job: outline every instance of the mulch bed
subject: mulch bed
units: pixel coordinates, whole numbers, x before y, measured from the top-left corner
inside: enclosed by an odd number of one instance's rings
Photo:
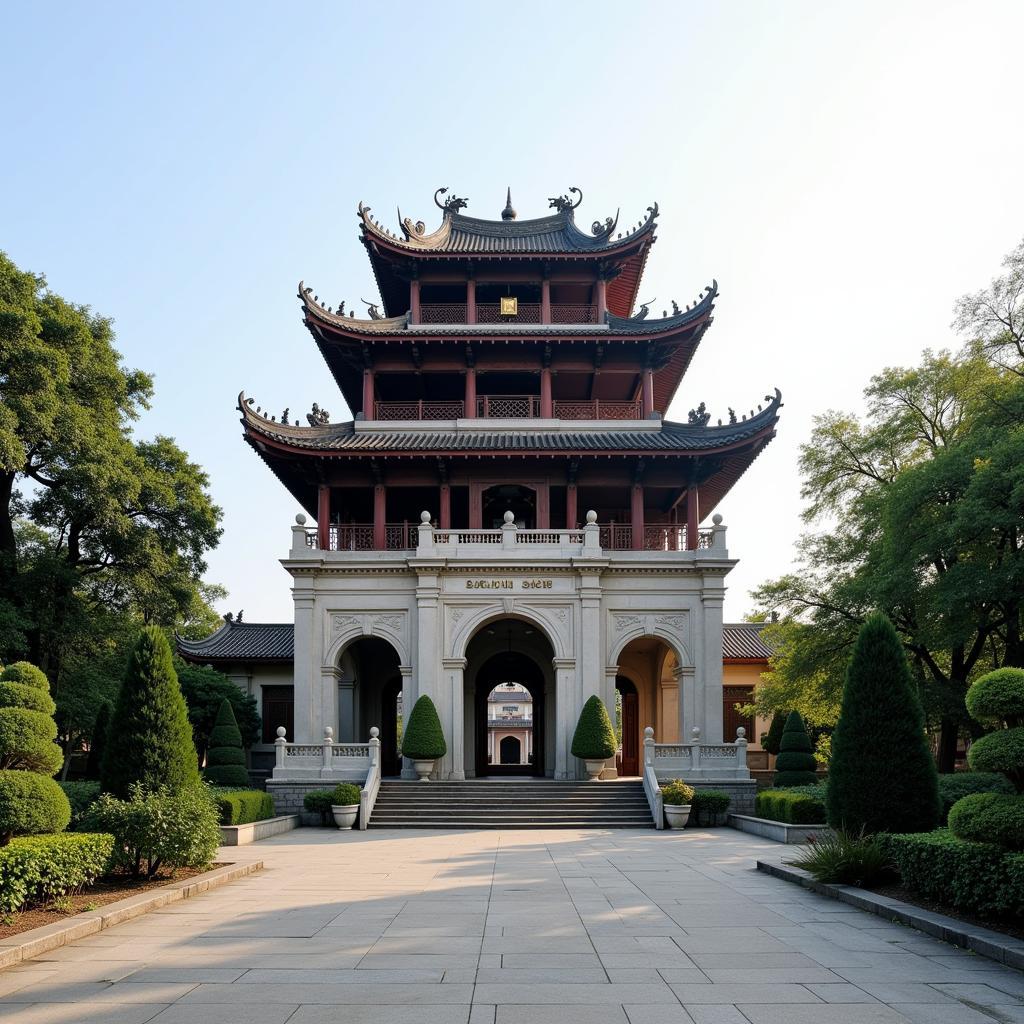
[[[925,910],[947,916],[971,925],[974,925],[1020,939],[1024,939],[1024,924],[1012,918],[989,918],[978,916],[943,903],[929,899],[911,891],[899,884],[891,883],[883,885],[870,887],[870,891],[878,895],[894,898]]]
[[[174,881],[185,880],[226,864],[215,863],[205,868],[180,868],[172,874],[161,874],[150,880],[115,875],[99,880],[81,893],[70,896],[60,902],[60,909],[50,904],[33,907],[11,915],[0,915],[0,939],[61,921],[82,912],[94,910],[107,904],[155,889]]]

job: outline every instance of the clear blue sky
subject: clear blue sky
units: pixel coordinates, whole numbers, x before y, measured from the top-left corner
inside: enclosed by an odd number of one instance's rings
[[[241,438],[234,400],[242,387],[262,405],[302,414],[317,400],[338,420],[349,415],[300,317],[294,288],[301,277],[332,304],[376,295],[354,213],[360,199],[394,227],[396,209],[434,225],[433,189],[445,184],[471,199],[470,213],[497,217],[509,184],[520,218],[544,214],[546,197],[579,185],[586,194],[581,216],[602,219],[620,207],[628,225],[655,199],[663,210],[641,297],[688,302],[715,276],[721,285],[718,313],[670,413],[677,419],[702,399],[716,418],[730,404],[743,411],[779,385],[786,403],[778,436],[723,504],[731,551],[743,559],[732,577],[727,616],[742,616],[751,586],[788,568],[800,523],[796,460],[815,413],[830,407],[855,409],[870,373],[954,341],[948,327],[956,295],[983,286],[1024,233],[1020,72],[1024,3],[1007,2],[816,3],[808,2],[328,4],[8,4],[4,13],[5,154],[0,169],[0,246],[23,268],[46,272],[53,289],[113,317],[126,363],[155,373],[157,397],[139,432],[171,434],[211,475],[214,498],[225,510],[225,538],[210,558],[210,578],[231,590],[224,610],[244,607],[249,620],[290,620],[289,578],[275,561],[286,554],[295,503]]]

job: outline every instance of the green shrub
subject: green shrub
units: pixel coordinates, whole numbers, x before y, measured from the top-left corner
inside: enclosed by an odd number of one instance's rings
[[[272,797],[262,790],[244,790],[216,793],[215,798],[219,812],[221,825],[240,825],[269,819],[276,816]]]
[[[1024,668],[1001,668],[979,677],[968,689],[965,700],[968,712],[974,719],[987,724],[1002,723],[1011,728],[1024,725]]]
[[[927,834],[897,834],[878,837],[897,868],[905,886],[919,895],[950,904],[958,908],[986,915],[1019,916],[1024,914],[1024,854],[1008,853],[996,845],[958,839],[947,829],[939,829]]]
[[[827,797],[827,779],[822,779],[812,784],[802,785],[798,787],[773,787],[773,791],[784,790],[798,794],[802,796],[807,796],[820,802],[825,805]]]
[[[111,714],[111,704],[105,700],[98,710],[91,737],[86,766],[86,778],[92,780],[99,780],[101,773],[101,768],[105,749]]]
[[[591,696],[586,702],[581,710],[571,746],[571,752],[575,757],[587,760],[601,760],[609,758],[616,754],[617,744],[614,729],[604,703],[596,696]]]
[[[817,780],[816,771],[817,763],[813,753],[811,742],[802,718],[798,711],[793,710],[786,721],[775,766],[774,784],[779,787],[812,784]]]
[[[817,881],[828,883],[861,886],[868,886],[892,869],[891,860],[884,845],[876,837],[863,834],[855,837],[841,832],[837,832],[810,838],[807,851],[795,859],[786,863],[809,871]]]
[[[698,824],[708,826],[715,824],[718,817],[726,813],[731,802],[729,794],[716,790],[695,790],[692,799],[691,814],[695,817]]]
[[[663,803],[673,806],[680,806],[691,805],[695,795],[695,790],[681,779],[667,781],[661,785]]]
[[[100,877],[106,869],[113,845],[113,836],[101,834],[68,833],[55,835],[31,836],[16,838],[0,850],[0,913],[13,913],[36,901],[47,900],[77,892]]]
[[[974,741],[968,750],[967,759],[972,770],[983,772],[997,772],[1006,776],[1019,792],[1024,788],[1024,727],[1017,727],[1010,729],[1002,729],[985,735]]]
[[[943,810],[943,821],[947,820],[950,809],[957,801],[970,794],[987,792],[1002,793],[1014,793],[1014,788],[1004,776],[998,773],[974,771],[965,771],[951,774],[939,774],[938,779],[939,792]]]
[[[976,793],[962,798],[954,805],[949,814],[949,828],[960,839],[994,843],[1016,851],[1024,850],[1024,799],[1016,794]]]
[[[209,741],[205,777],[215,785],[248,787],[249,781],[245,753],[242,746],[242,737],[236,721],[231,703],[225,698],[221,703]]]
[[[69,800],[71,811],[71,821],[73,827],[79,822],[88,809],[100,795],[100,785],[98,781],[73,781],[59,783],[60,787]]]
[[[334,803],[333,790],[314,790],[306,793],[303,799],[303,807],[309,812],[319,814],[321,825],[326,826],[330,823],[331,808]]]
[[[154,791],[160,789],[175,793],[200,788],[198,762],[187,711],[173,667],[170,646],[162,631],[156,627],[146,627],[131,654],[112,717],[101,772],[103,791],[125,798],[136,783]]]
[[[359,787],[351,783],[341,782],[331,792],[332,805],[343,806],[348,806],[359,804],[361,792]]]
[[[771,754],[776,755],[780,752],[780,747],[787,716],[782,712],[776,712],[772,717],[768,731],[761,734],[761,748]]]
[[[444,757],[447,752],[447,748],[442,728],[433,701],[426,695],[421,695],[415,704],[406,724],[403,739],[403,755],[413,760],[434,760]]]
[[[826,819],[825,807],[820,800],[798,791],[767,789],[757,794],[755,798],[755,815],[759,817],[791,824],[824,824]]]
[[[828,824],[849,833],[906,832],[928,831],[936,826],[940,813],[935,762],[926,742],[923,717],[901,642],[889,619],[877,612],[869,617],[860,630],[847,670],[838,722],[833,733],[827,800]]]
[[[137,783],[130,787],[128,799],[122,800],[108,793],[102,794],[84,818],[90,830],[109,832],[115,837],[110,866],[137,876],[153,877],[161,868],[204,867],[210,863],[219,844],[218,810],[211,795],[201,785],[175,793],[167,789],[150,790]]]
[[[27,771],[9,770],[0,770],[0,848],[14,836],[61,832],[68,827],[71,817],[71,805],[56,781],[46,776]]]
[[[321,825],[328,826],[333,802],[333,790],[314,790],[306,793],[303,799],[303,807],[309,812],[319,814]]]

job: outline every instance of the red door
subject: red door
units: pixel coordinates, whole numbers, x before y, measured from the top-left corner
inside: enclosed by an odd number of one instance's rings
[[[618,679],[616,685],[621,695],[621,754],[618,767],[621,776],[635,776],[640,775],[638,694],[633,684],[626,680]]]

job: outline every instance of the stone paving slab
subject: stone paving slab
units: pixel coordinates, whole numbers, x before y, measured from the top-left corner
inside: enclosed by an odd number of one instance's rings
[[[980,1024],[1024,1022],[1024,974],[755,870],[755,860],[789,857],[793,850],[731,830],[668,832],[634,831],[340,832],[309,828],[230,850],[233,859],[262,859],[265,869],[223,890],[207,892],[49,951],[0,973],[0,1019],[6,1024],[424,1024],[830,1024]]]

